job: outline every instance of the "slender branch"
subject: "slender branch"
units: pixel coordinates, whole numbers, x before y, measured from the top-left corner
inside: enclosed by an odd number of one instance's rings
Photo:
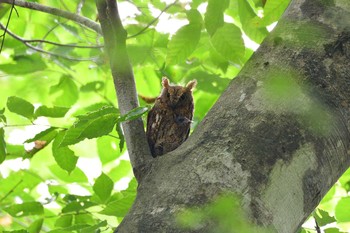
[[[3,35],[1,35],[2,39],[0,48],[0,52],[1,54],[4,45],[6,34],[9,23],[11,19],[13,10],[16,10],[14,11],[18,14],[16,15],[19,16],[17,11],[14,6],[14,0],[12,1],[12,5],[10,10],[10,14],[9,14],[5,29]]]
[[[62,58],[74,61],[95,61],[99,58],[98,57],[84,58],[76,58],[69,56],[59,54],[47,51],[40,48],[36,47],[32,45],[24,39],[18,36],[7,29],[6,28],[3,24],[0,23],[0,28],[7,32],[7,33],[15,39],[26,45],[28,47],[36,51],[47,54],[53,56]]]
[[[91,29],[100,34],[102,33],[101,28],[97,23],[93,21],[88,18],[81,16],[77,14],[51,7],[42,5],[34,2],[29,2],[21,0],[5,0],[0,0],[0,4],[1,3],[13,4],[13,1],[14,1],[14,5],[17,6],[30,9],[39,11],[47,13],[54,15],[71,20]]]
[[[178,0],[175,1],[169,5],[164,8],[157,17],[152,20],[148,25],[138,32],[133,35],[127,37],[128,39],[131,38],[135,37],[143,33],[158,20],[163,13],[167,11],[167,10],[178,2]]]
[[[39,39],[30,39],[32,40],[23,39],[23,42],[32,43],[43,43],[50,44],[62,47],[71,47],[75,48],[92,49],[99,49],[105,47],[102,45],[89,46],[85,46],[70,44],[63,44],[55,42]]]
[[[22,178],[18,183],[17,181],[17,185],[16,183],[13,188],[10,188],[12,189],[8,191],[10,192],[7,192],[5,196],[4,196],[0,199],[0,203],[7,198],[10,194],[14,192],[14,190],[23,182]]]
[[[126,32],[120,20],[117,4],[115,0],[95,0],[98,12],[105,43],[105,50],[109,58],[114,83],[118,98],[118,105],[122,116],[123,115],[135,108],[139,106],[134,79],[133,72],[126,49]],[[138,119],[127,122],[123,122],[122,126],[131,162],[135,176],[138,180],[142,179],[143,175],[147,171],[147,167],[152,159],[144,130],[142,119]]]

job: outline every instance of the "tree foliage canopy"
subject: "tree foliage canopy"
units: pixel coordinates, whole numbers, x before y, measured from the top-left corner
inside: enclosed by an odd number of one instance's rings
[[[145,116],[150,106],[141,100],[141,106],[122,116],[119,111],[107,56],[103,52],[104,41],[99,30],[95,1],[71,0],[50,1],[36,0],[26,2],[30,4],[39,4],[37,10],[21,7],[21,1],[4,1],[0,6],[0,27],[3,33],[0,62],[0,231],[15,232],[110,232],[123,218],[135,199],[137,184],[127,157],[123,134],[120,123]],[[204,116],[230,81],[240,70],[253,53],[256,45],[261,43],[268,33],[267,27],[276,22],[289,4],[289,0],[195,0],[189,1],[136,0],[118,2],[124,26],[128,33],[127,48],[134,72],[138,94],[148,97],[156,97],[161,90],[160,81],[163,75],[169,77],[173,83],[184,83],[197,78],[198,86],[194,94],[196,105],[194,127]],[[315,212],[314,216],[320,226],[335,223],[334,228],[328,228],[327,232],[339,232],[350,223],[349,205],[350,171],[348,171],[332,189]],[[58,10],[44,13],[43,5]],[[61,12],[70,12],[78,18],[69,18]],[[303,228],[302,232],[314,232]]]

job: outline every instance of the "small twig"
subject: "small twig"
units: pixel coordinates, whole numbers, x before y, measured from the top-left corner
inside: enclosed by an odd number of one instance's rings
[[[37,47],[33,46],[24,39],[18,36],[7,29],[6,28],[5,26],[0,23],[0,28],[4,30],[11,36],[15,39],[21,42],[27,46],[28,47],[36,51],[47,54],[52,56],[59,57],[70,60],[75,61],[95,61],[99,58],[98,57],[86,58],[76,58],[69,56],[59,54],[47,51]]]
[[[0,50],[0,54],[2,51],[4,43],[7,30],[9,23],[10,22],[13,10],[15,9],[15,11],[17,15],[18,16],[19,16],[17,11],[14,6],[14,0],[13,0],[10,12],[6,25],[3,35],[0,36],[1,37],[2,37],[1,45]]]
[[[63,47],[71,47],[75,48],[92,49],[99,49],[104,47],[103,45],[89,46],[85,46],[70,44],[63,44],[55,42],[39,39],[33,39],[31,40],[23,39],[23,42],[34,43],[43,43],[50,44]]]
[[[34,2],[30,2],[21,0],[1,0],[1,3],[13,4],[16,6],[22,7],[47,13],[54,15],[71,20],[91,29],[100,34],[102,33],[101,28],[98,23],[97,23],[90,19],[67,11],[62,10],[52,7],[42,5]]]
[[[82,7],[84,6],[85,2],[85,0],[80,0],[76,8],[76,14],[80,15],[81,13]]]
[[[14,192],[14,190],[23,182],[22,178],[16,185],[15,183],[15,186],[9,190],[10,191],[6,193],[4,197],[0,199],[0,203],[7,198],[10,194]]]
[[[315,228],[317,233],[321,233],[321,230],[315,217],[314,219],[316,226],[315,224]]]
[[[178,2],[178,0],[175,1],[169,5],[164,8],[157,17],[152,20],[148,25],[138,32],[133,35],[127,37],[127,39],[135,37],[143,33],[159,19],[163,13],[167,11],[167,10]]]

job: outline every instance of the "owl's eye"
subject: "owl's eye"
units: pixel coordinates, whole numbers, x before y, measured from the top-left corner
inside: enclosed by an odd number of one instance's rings
[[[181,95],[180,100],[184,100],[185,99],[185,95],[183,95],[185,94]]]
[[[171,93],[167,92],[167,97],[170,98],[170,94]]]

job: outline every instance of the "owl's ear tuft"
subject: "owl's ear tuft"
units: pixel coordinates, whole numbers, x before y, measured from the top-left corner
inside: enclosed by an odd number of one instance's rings
[[[169,80],[167,78],[163,77],[162,80],[162,85],[164,88],[168,88],[169,86]]]
[[[191,80],[193,81],[189,81],[186,86],[186,89],[191,91],[192,90],[194,89],[197,84],[197,81],[195,80]]]

